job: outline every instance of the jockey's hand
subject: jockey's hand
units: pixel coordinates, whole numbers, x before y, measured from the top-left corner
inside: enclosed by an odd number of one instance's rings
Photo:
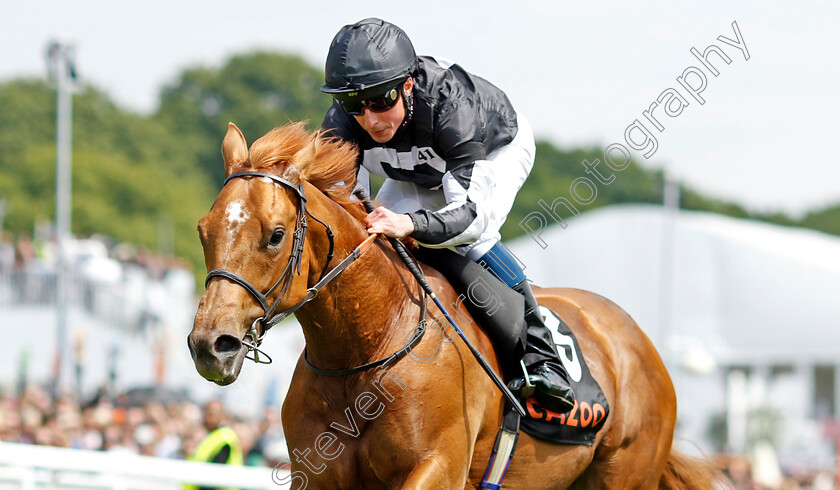
[[[397,214],[384,207],[380,206],[367,216],[366,222],[368,227],[367,230],[370,233],[382,233],[389,237],[400,238],[407,236],[414,231],[414,226],[410,217],[406,214]]]

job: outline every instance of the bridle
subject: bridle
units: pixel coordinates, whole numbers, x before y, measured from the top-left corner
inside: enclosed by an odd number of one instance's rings
[[[289,261],[280,277],[266,292],[262,293],[246,279],[237,273],[224,269],[213,269],[206,275],[205,288],[213,277],[222,277],[232,281],[243,287],[262,307],[264,314],[253,321],[249,330],[242,342],[248,349],[248,354],[253,353],[253,357],[245,357],[259,363],[268,364],[273,361],[267,354],[259,349],[265,335],[270,328],[279,323],[317,296],[318,292],[365,252],[379,235],[371,235],[366,239],[335,267],[328,272],[328,267],[333,258],[334,248],[334,235],[329,225],[312,215],[306,208],[307,201],[302,184],[296,185],[289,181],[273,174],[255,171],[241,171],[230,175],[224,180],[223,187],[234,178],[255,177],[266,178],[293,191],[298,198],[297,222],[293,237],[292,250]],[[280,312],[275,314],[276,308],[289,289],[294,274],[301,275],[301,258],[306,237],[307,223],[307,215],[325,227],[329,243],[329,248],[324,268],[316,284],[308,289],[303,299],[294,305]],[[309,363],[304,350],[304,359],[308,367],[316,373],[329,376],[341,376],[392,363],[404,355],[420,342],[425,332],[426,300],[424,295],[423,309],[420,323],[414,332],[410,341],[401,349],[387,358],[357,367],[341,370],[324,370],[316,368]],[[274,303],[269,306],[268,298],[282,283],[283,285]],[[265,356],[269,361],[260,361],[260,355]],[[257,324],[262,324],[262,333],[257,328]]]
[[[250,171],[244,171],[231,174],[225,180],[222,187],[235,178],[254,177],[266,178],[294,191],[299,200],[296,228],[294,232],[290,259],[280,277],[266,293],[262,293],[246,279],[240,275],[226,269],[215,269],[210,271],[205,280],[205,288],[213,277],[223,277],[238,284],[248,291],[251,295],[260,305],[265,313],[261,316],[254,320],[243,342],[254,354],[253,361],[260,363],[259,354],[263,354],[269,360],[263,363],[270,363],[271,359],[268,355],[258,349],[267,330],[280,322],[317,295],[318,289],[310,288],[303,300],[291,308],[278,313],[274,314],[281,298],[285,296],[291,284],[294,273],[300,274],[301,259],[307,228],[307,214],[325,226],[330,245],[327,260],[327,265],[331,261],[334,248],[334,236],[330,227],[309,213],[306,207],[306,198],[302,185],[296,185],[289,181],[278,176],[264,172]],[[282,282],[283,286],[276,301],[269,307],[268,296],[272,294]],[[258,332],[257,325],[261,323],[263,327],[262,334]]]

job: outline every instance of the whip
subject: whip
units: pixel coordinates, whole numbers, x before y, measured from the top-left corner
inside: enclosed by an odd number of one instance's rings
[[[480,365],[519,414],[523,417],[528,417],[520,402],[511,392],[479,351],[474,347],[437,297],[428,283],[423,273],[409,255],[403,244],[399,240],[392,237],[387,237],[392,247],[413,275],[427,295],[429,295],[467,346]],[[353,192],[360,200],[368,213],[374,212],[374,207],[366,193],[363,189],[357,189]]]

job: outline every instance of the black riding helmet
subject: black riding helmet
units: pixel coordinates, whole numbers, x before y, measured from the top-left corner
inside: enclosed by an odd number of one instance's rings
[[[403,30],[393,24],[377,18],[368,18],[351,25],[344,26],[335,36],[330,47],[325,66],[325,83],[320,90],[342,101],[361,100],[380,95],[400,81],[414,74],[417,68],[417,60],[413,45]]]

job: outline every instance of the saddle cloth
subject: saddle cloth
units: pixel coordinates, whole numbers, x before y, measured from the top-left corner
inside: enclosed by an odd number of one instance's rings
[[[566,414],[558,414],[540,406],[535,398],[527,399],[525,408],[529,416],[520,420],[520,429],[531,436],[554,443],[593,445],[597,433],[603,426],[610,408],[602,389],[592,376],[579,347],[577,340],[569,328],[558,315],[544,306],[540,306],[545,322],[552,334],[561,360],[568,373],[576,398],[576,402],[572,410]]]

